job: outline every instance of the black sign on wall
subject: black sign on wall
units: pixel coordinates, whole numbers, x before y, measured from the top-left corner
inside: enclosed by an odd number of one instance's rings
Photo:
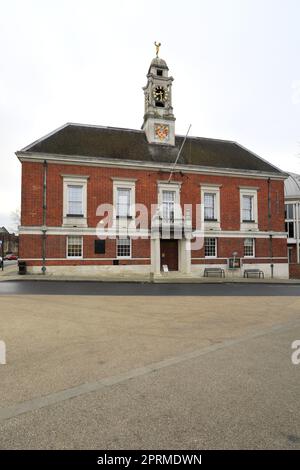
[[[95,254],[105,254],[105,240],[101,240],[97,239],[96,241],[95,239]]]
[[[241,267],[241,262],[240,258],[229,258],[228,261],[228,268],[231,269],[237,269]]]

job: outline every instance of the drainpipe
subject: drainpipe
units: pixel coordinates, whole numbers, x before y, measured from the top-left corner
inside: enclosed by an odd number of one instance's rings
[[[271,224],[271,186],[271,180],[272,179],[268,178],[268,225],[269,233],[272,229]],[[271,274],[271,278],[275,277],[274,276],[274,272],[273,255],[273,235],[270,234],[269,237],[269,254],[271,262],[270,264]]]
[[[296,245],[297,261],[298,265],[299,263],[299,202],[296,202],[295,207],[296,212],[295,217],[296,221],[296,225],[295,229],[296,233]]]
[[[47,187],[47,162],[45,159],[43,165],[44,169],[43,190],[43,213],[42,242],[42,274],[45,274],[46,270],[46,231],[47,233],[46,226],[47,221],[46,218],[46,211],[47,207],[46,203]]]

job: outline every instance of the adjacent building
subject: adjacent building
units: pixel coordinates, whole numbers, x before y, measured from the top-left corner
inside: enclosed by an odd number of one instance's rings
[[[141,130],[69,123],[15,153],[22,164],[22,200],[20,238],[20,259],[26,261],[29,272],[71,273],[153,273],[158,276],[164,271],[177,271],[184,275],[202,275],[206,266],[222,267],[229,275],[240,276],[249,267],[262,269],[266,277],[288,278],[288,266],[284,211],[284,180],[288,175],[236,142],[207,138],[176,135],[172,95],[173,79],[164,60],[158,57],[151,61],[144,90],[144,117]]]
[[[291,278],[300,278],[300,254],[299,250],[300,236],[299,224],[300,220],[300,175],[292,173],[289,176],[285,181],[285,218],[287,237],[288,250],[289,272]]]
[[[1,243],[0,256],[2,256],[2,251],[4,255],[12,253],[13,254],[18,255],[18,237],[19,236],[14,233],[8,232],[10,231],[3,226],[1,227],[0,228],[0,241]],[[3,252],[2,250],[3,247]]]

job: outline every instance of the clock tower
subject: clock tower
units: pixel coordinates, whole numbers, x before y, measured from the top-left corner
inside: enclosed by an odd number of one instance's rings
[[[173,78],[168,76],[168,67],[165,61],[158,56],[160,44],[155,42],[156,50],[156,56],[152,61],[149,68],[147,76],[147,85],[143,88],[145,99],[145,107],[144,120],[142,128],[145,132],[148,142],[153,144],[175,145],[175,118],[173,114],[172,101],[172,95],[171,91]]]

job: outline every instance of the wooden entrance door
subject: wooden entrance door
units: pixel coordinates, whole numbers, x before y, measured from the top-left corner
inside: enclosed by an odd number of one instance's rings
[[[161,238],[160,243],[161,265],[167,265],[170,272],[171,271],[178,271],[178,240],[162,240]]]

